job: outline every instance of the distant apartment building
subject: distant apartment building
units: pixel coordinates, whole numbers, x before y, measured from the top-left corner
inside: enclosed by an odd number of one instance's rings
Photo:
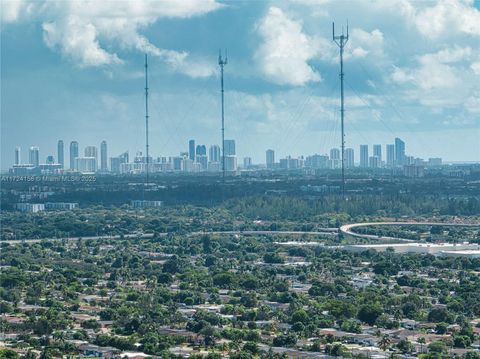
[[[387,144],[386,147],[386,165],[389,167],[393,167],[395,164],[395,145],[393,144]]]
[[[107,147],[107,143],[104,139],[101,143],[100,148],[100,170],[104,172],[108,171],[108,160],[107,162],[108,156]]]
[[[360,145],[360,167],[365,168],[367,168],[369,163],[368,146],[369,145]]]
[[[16,165],[20,165],[21,163],[21,149],[20,147],[16,147],[15,150],[14,164]]]
[[[75,161],[78,156],[79,158],[79,146],[77,141],[72,141],[70,144],[70,170],[75,170],[76,163]]]
[[[405,142],[403,141],[399,138],[395,138],[395,165],[397,166],[401,166],[405,164]]]
[[[77,157],[75,160],[75,169],[77,172],[84,173],[95,173],[97,170],[97,158],[95,157]]]
[[[33,165],[34,167],[38,167],[39,165],[39,147],[35,146],[31,146],[29,150],[29,164]]]
[[[46,210],[45,209],[45,205],[44,204],[36,203],[16,203],[15,205],[15,209],[19,210],[18,211],[30,213],[35,213]]]
[[[134,208],[138,209],[149,208],[161,207],[163,203],[162,201],[152,200],[132,200],[131,202],[131,206]]]
[[[345,151],[345,167],[348,168],[354,168],[354,149],[352,148],[346,148]]]
[[[62,168],[64,168],[64,144],[63,140],[59,140],[57,144],[57,159]]]
[[[374,144],[373,147],[373,156],[375,156],[377,157],[380,164],[382,163],[382,146],[379,144]]]
[[[274,150],[270,149],[269,148],[266,152],[266,167],[269,168],[273,168],[275,164],[275,154]]]
[[[48,202],[43,206],[45,206],[45,210],[71,210],[77,208],[78,208],[78,203],[57,202],[56,202]]]

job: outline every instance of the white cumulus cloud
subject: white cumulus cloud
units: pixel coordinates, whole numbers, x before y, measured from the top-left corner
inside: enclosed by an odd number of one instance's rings
[[[265,17],[263,17],[255,28],[263,40],[255,55],[261,71],[266,78],[275,83],[283,85],[303,85],[309,82],[321,81],[321,77],[319,73],[312,68],[308,61],[313,59],[320,51],[319,44],[314,39],[303,32],[302,25],[300,21],[291,18],[278,7],[270,7]]]
[[[150,0],[95,1],[91,0],[65,1],[44,1],[28,2],[17,0],[2,2],[2,18],[7,22],[13,22],[28,18],[35,17],[42,22],[43,38],[46,45],[52,49],[58,51],[63,55],[82,67],[110,65],[123,63],[118,52],[128,50],[138,50],[161,58],[168,64],[172,70],[194,77],[204,77],[212,75],[213,71],[210,66],[202,66],[202,62],[193,66],[190,63],[190,56],[188,52],[181,52],[160,48],[150,42],[140,31],[162,18],[187,18],[204,14],[219,9],[222,5],[213,0],[164,0],[160,1]]]

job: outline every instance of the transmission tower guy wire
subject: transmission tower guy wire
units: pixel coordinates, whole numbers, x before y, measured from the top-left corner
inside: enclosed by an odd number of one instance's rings
[[[332,38],[335,43],[339,46],[340,50],[340,68],[341,90],[341,145],[341,158],[342,180],[342,195],[345,199],[345,162],[344,158],[345,152],[345,146],[344,123],[344,86],[343,57],[344,47],[348,41],[349,37],[348,30],[348,22],[347,25],[347,33],[348,34],[344,35],[342,26],[342,34],[338,36],[335,35],[335,27],[333,22],[332,25]]]

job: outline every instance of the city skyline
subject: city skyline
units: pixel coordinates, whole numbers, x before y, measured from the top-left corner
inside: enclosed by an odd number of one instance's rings
[[[228,47],[229,65],[225,68],[226,138],[237,139],[239,158],[251,157],[254,163],[262,162],[265,149],[275,147],[278,156],[324,153],[339,145],[338,53],[331,41],[331,20],[350,19],[351,39],[346,48],[346,147],[358,148],[361,143],[376,143],[378,138],[400,137],[409,144],[410,151],[423,158],[442,157],[446,161],[480,161],[479,91],[480,61],[474,53],[479,35],[479,2],[458,2],[450,13],[444,12],[444,3],[393,2],[388,5],[366,6],[359,2],[352,8],[326,1],[321,4],[259,2],[252,4],[208,1],[176,7],[171,15],[158,3],[138,2],[140,14],[130,15],[132,2],[124,2],[113,18],[134,20],[132,43],[120,45],[117,40],[107,39],[96,19],[109,9],[109,5],[84,13],[74,3],[53,8],[47,3],[36,16],[32,10],[37,4],[20,1],[15,8],[11,2],[2,2],[2,171],[13,165],[11,149],[19,145],[23,150],[35,144],[49,153],[55,153],[55,143],[60,138],[69,143],[69,133],[76,133],[75,139],[81,143],[99,143],[105,138],[110,139],[109,153],[135,152],[143,149],[143,52],[149,53],[151,118],[150,127],[152,153],[175,153],[189,138],[197,138],[200,143],[220,143],[219,69],[217,64],[218,48]],[[76,18],[80,30],[90,19],[99,36],[93,40],[82,38],[88,46],[69,48],[66,43],[82,33],[59,20]],[[437,14],[441,20],[437,27],[429,26],[430,14]],[[151,22],[144,24],[140,15],[148,10]],[[197,33],[202,38],[208,38],[210,45],[206,45],[191,35]],[[296,46],[286,61],[282,61],[291,44]],[[422,35],[422,46],[415,45],[411,39]],[[157,37],[169,28],[170,38]],[[449,14],[466,20],[460,24]],[[212,30],[220,27],[226,29],[220,34]],[[381,16],[351,16],[356,13]],[[114,29],[115,35],[121,35],[121,29]],[[227,26],[235,19],[236,26]]]
[[[106,140],[102,140],[100,144],[100,152],[96,145],[85,145],[82,156],[78,141],[71,141],[69,154],[70,162],[67,166],[64,162],[64,145],[63,140],[58,140],[56,158],[54,154],[47,155],[45,163],[41,161],[40,147],[32,145],[28,150],[28,162],[21,161],[21,149],[18,145],[14,151],[14,159],[15,165],[9,170],[11,174],[22,175],[40,173],[63,173],[72,172],[91,173],[95,172],[104,173],[141,173],[146,171],[147,162],[151,172],[185,171],[190,172],[221,172],[221,146],[214,144],[208,146],[204,144],[196,144],[195,139],[190,139],[186,145],[188,150],[179,151],[176,155],[162,155],[150,154],[149,161],[141,150],[131,157],[128,151],[118,155],[108,157],[108,145]],[[409,171],[403,167],[415,166],[412,170],[422,171],[426,167],[438,167],[444,164],[441,157],[421,158],[407,152],[405,142],[399,138],[395,138],[393,143],[383,146],[379,144],[361,144],[357,153],[352,147],[345,148],[345,168],[350,169],[356,167],[362,169],[397,168]],[[238,157],[236,151],[236,142],[232,139],[225,139],[226,170],[230,172],[240,169],[297,169],[306,168],[329,169],[341,169],[341,149],[335,147],[330,149],[328,154],[303,154],[297,157],[289,155],[282,157],[276,157],[274,149],[266,149],[264,162],[254,163],[251,156]],[[381,155],[385,146],[386,158]],[[239,165],[243,158],[243,166]],[[369,153],[369,147],[374,151]]]

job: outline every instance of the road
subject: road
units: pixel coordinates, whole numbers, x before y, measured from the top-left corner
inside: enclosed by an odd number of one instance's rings
[[[434,225],[451,226],[476,227],[480,227],[480,223],[474,224],[456,223],[422,222],[409,221],[405,222],[395,222],[374,222],[356,223],[344,225],[340,227],[340,231],[344,236],[348,236],[356,238],[374,239],[377,240],[388,241],[392,240],[399,241],[411,242],[412,240],[408,239],[393,237],[388,237],[366,234],[360,234],[353,231],[354,228],[361,227],[369,226],[390,225],[402,226],[417,225],[425,225],[430,226]]]
[[[188,236],[211,235],[289,235],[312,235],[316,236],[320,235],[327,236],[336,236],[338,229],[329,228],[325,228],[324,231],[309,231],[305,232],[301,231],[268,231],[262,230],[256,231],[252,230],[242,231],[200,231],[192,232],[185,234]],[[64,240],[71,241],[76,241],[80,239],[85,240],[102,240],[121,239],[120,235],[107,235],[103,236],[74,237],[60,238],[27,239],[19,240],[6,240],[0,241],[0,243],[16,244],[28,242],[29,243],[38,243],[44,241],[60,241]],[[139,234],[125,234],[122,238],[151,238],[155,235],[151,233]],[[166,236],[170,233],[158,233],[159,236]]]

